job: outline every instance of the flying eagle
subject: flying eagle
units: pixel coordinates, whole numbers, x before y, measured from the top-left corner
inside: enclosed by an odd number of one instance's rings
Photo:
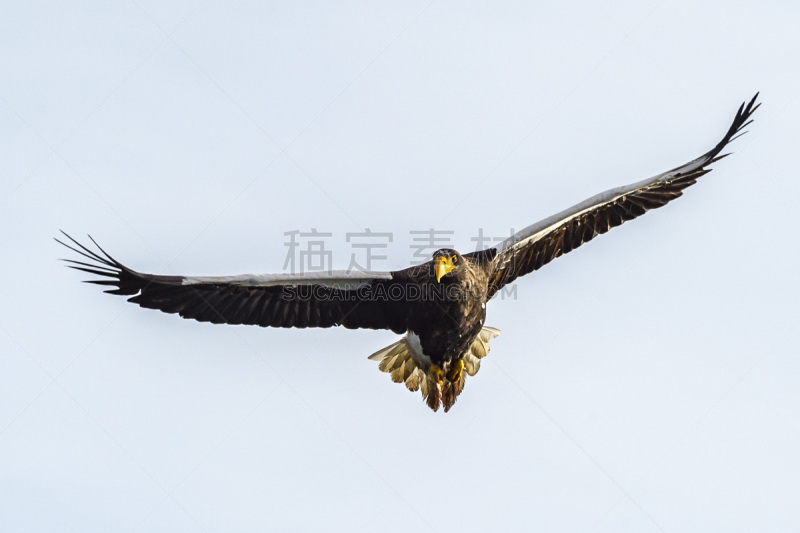
[[[451,408],[464,387],[466,375],[474,376],[489,350],[489,343],[500,331],[484,325],[487,302],[506,285],[617,226],[682,196],[682,191],[711,170],[708,166],[728,154],[719,155],[726,145],[741,134],[757,107],[757,93],[749,103],[742,103],[727,133],[714,148],[691,162],[651,178],[602,193],[520,231],[496,247],[463,255],[452,249],[437,250],[429,262],[403,270],[387,272],[331,272],[327,273],[244,275],[225,277],[168,276],[139,273],[116,261],[89,237],[98,250],[90,249],[63,232],[70,242],[56,241],[82,256],[84,261],[66,259],[70,267],[101,277],[87,282],[110,287],[106,292],[126,296],[131,303],[203,322],[258,325],[264,327],[331,327],[388,329],[404,337],[370,356],[394,382],[404,383],[410,391],[420,390],[424,400],[434,412],[442,405],[445,412]]]

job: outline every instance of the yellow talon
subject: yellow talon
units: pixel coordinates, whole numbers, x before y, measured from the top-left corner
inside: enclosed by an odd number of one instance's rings
[[[444,373],[442,369],[437,365],[433,363],[430,367],[430,372],[436,381],[437,383],[441,383],[443,379],[444,375]]]
[[[464,363],[462,359],[459,359],[450,363],[450,367],[447,373],[447,379],[451,382],[457,382],[460,378],[464,367]]]

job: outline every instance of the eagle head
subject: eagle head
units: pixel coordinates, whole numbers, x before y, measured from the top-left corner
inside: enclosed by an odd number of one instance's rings
[[[464,261],[463,257],[456,250],[450,249],[441,249],[434,252],[432,262],[437,282],[440,282],[442,278],[463,265]]]

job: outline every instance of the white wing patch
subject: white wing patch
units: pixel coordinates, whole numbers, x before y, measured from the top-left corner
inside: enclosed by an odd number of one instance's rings
[[[299,274],[248,274],[232,276],[208,277],[183,277],[182,285],[203,284],[221,284],[264,287],[271,286],[317,285],[329,288],[336,288],[344,290],[352,290],[360,288],[375,279],[392,279],[392,274],[388,272],[335,271],[311,272]]]
[[[691,172],[709,163],[713,159],[705,155],[680,167],[636,183],[607,190],[554,215],[546,218],[523,229],[502,242],[497,247],[498,254],[516,245],[532,239],[538,238],[569,220],[577,217],[601,205],[612,202],[623,196],[645,188],[656,183],[674,178],[679,174]]]

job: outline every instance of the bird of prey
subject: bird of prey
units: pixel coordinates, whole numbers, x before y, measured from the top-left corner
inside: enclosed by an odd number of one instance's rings
[[[83,260],[67,259],[70,267],[101,277],[87,282],[109,287],[105,292],[127,296],[132,303],[204,322],[290,328],[329,327],[388,329],[404,337],[370,356],[394,382],[404,383],[410,391],[420,390],[425,403],[435,411],[442,405],[445,412],[451,408],[464,387],[466,376],[474,376],[489,350],[489,343],[500,331],[485,325],[486,303],[506,285],[617,226],[680,197],[685,189],[711,170],[708,166],[728,154],[720,155],[725,146],[743,132],[756,108],[757,93],[749,103],[742,103],[728,131],[716,146],[695,160],[648,179],[601,193],[520,231],[496,247],[464,254],[452,249],[438,249],[427,263],[402,270],[387,272],[341,272],[203,277],[156,275],[137,272],[114,259],[90,238],[96,249],[85,246],[62,232],[69,241],[55,240],[82,256]]]

